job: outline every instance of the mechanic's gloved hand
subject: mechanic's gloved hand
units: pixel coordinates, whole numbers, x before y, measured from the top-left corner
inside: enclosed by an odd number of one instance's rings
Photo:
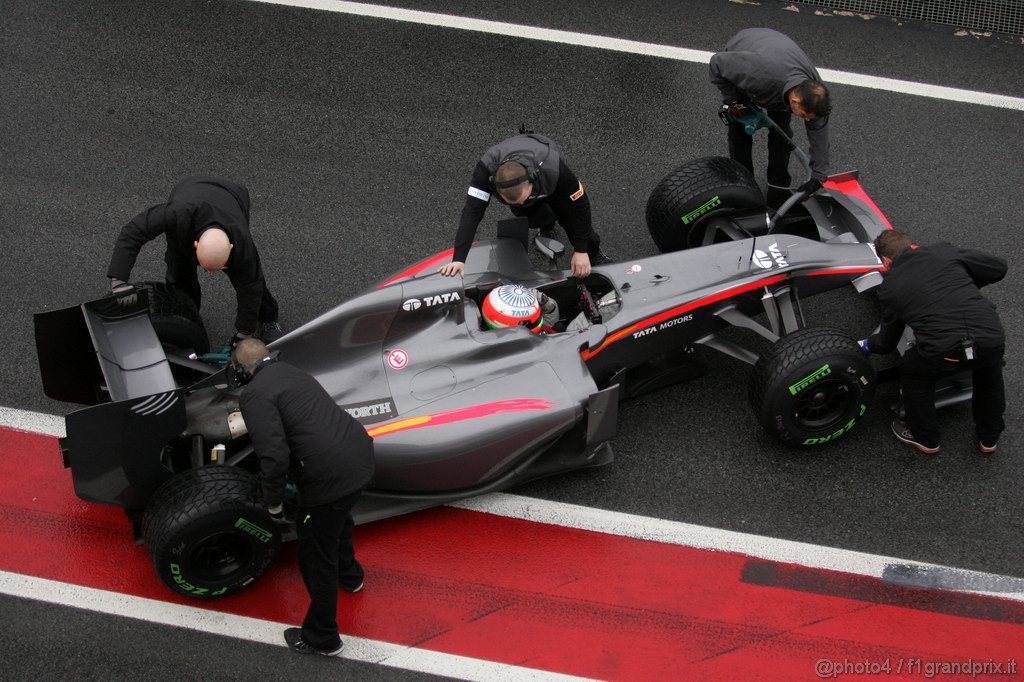
[[[866,338],[859,341],[858,343],[862,351],[866,355],[870,355],[871,353],[869,346],[869,342],[867,338]]]
[[[822,188],[822,184],[821,181],[815,179],[811,179],[799,186],[795,191],[798,193],[806,192],[806,196],[808,197],[812,195]]]
[[[275,523],[282,524],[287,523],[287,520],[285,516],[283,504],[279,504],[272,507],[268,507],[268,512]]]
[[[117,304],[124,306],[130,306],[135,305],[138,301],[138,291],[133,285],[117,278],[111,278],[111,293],[115,296]]]
[[[235,349],[241,340],[250,338],[254,338],[255,333],[245,333],[238,331],[236,331],[233,337],[229,340],[228,345],[231,350]]]

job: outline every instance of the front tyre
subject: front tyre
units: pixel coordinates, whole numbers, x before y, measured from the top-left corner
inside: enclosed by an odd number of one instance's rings
[[[809,328],[799,330],[781,339],[758,360],[751,375],[749,395],[751,405],[758,419],[767,432],[784,444],[796,447],[812,447],[829,443],[850,431],[864,415],[873,397],[876,379],[873,367],[854,339],[838,330],[823,328]]]
[[[750,172],[738,162],[725,157],[705,157],[689,161],[675,169],[663,178],[651,193],[646,206],[646,221],[653,240],[662,253],[693,248],[729,239],[717,226],[718,218],[725,218],[737,213],[764,210],[765,204],[764,196]]]
[[[242,589],[262,575],[270,566],[280,547],[282,532],[259,501],[254,477],[246,471],[227,466],[213,466],[184,472],[167,481],[157,492],[146,511],[143,522],[143,535],[158,576],[173,591],[193,598],[209,598],[229,595]]]

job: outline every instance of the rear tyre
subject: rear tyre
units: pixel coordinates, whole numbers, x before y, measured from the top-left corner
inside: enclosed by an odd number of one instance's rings
[[[200,355],[209,352],[209,338],[196,306],[186,294],[170,284],[162,282],[143,282],[136,286],[148,290],[151,320],[158,337],[165,348],[176,350],[191,350]]]
[[[229,595],[239,591],[258,578],[269,568],[280,547],[281,530],[259,501],[256,478],[242,469],[224,466],[210,466],[183,472],[165,483],[153,496],[143,518],[143,536],[158,576],[171,589],[181,595],[203,599]]]
[[[765,208],[765,199],[753,176],[740,163],[725,157],[706,157],[690,161],[673,170],[661,180],[650,195],[646,208],[646,220],[650,234],[661,253],[700,247],[710,235],[710,241],[726,241],[724,235],[716,235],[712,223],[713,218]]]
[[[808,328],[799,330],[781,339],[757,361],[750,382],[749,399],[756,416],[767,432],[784,444],[796,447],[812,447],[829,443],[850,431],[867,411],[874,394],[876,379],[873,367],[855,340],[840,331],[826,328]]]

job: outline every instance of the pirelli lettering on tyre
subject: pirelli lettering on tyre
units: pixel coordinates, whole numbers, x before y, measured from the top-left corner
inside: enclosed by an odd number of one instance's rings
[[[721,205],[721,198],[717,195],[703,204],[693,211],[681,217],[681,219],[684,224],[688,224],[700,217],[709,211]]]
[[[171,562],[170,567],[174,582],[184,591],[196,597],[212,597],[219,596],[227,592],[228,587],[224,587],[218,590],[212,591],[207,588],[200,587],[193,585],[184,578],[181,574],[181,569],[179,565]]]
[[[836,431],[828,435],[822,437],[805,439],[801,444],[805,446],[826,444],[848,432],[856,425],[857,419],[863,416],[867,409],[867,405],[861,403],[857,417],[851,419],[842,427]]]
[[[826,364],[811,374],[792,385],[788,389],[791,395],[796,395],[801,391],[814,383],[831,374],[830,366]]]
[[[252,523],[241,517],[239,517],[235,524],[235,527],[255,537],[262,542],[265,543],[269,542],[272,538],[272,533]]]

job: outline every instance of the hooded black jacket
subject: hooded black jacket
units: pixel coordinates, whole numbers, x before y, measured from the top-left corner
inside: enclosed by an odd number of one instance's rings
[[[265,501],[270,508],[283,502],[287,475],[298,486],[298,503],[304,507],[312,507],[330,503],[366,486],[372,478],[374,470],[373,443],[363,426],[337,405],[322,386],[310,375],[285,362],[270,362],[259,367],[241,394],[240,407],[259,462]]]
[[[925,357],[939,357],[958,350],[961,340],[969,337],[982,345],[1000,345],[1004,343],[1004,331],[994,305],[981,294],[978,288],[1001,280],[1007,272],[1007,262],[1002,258],[979,251],[958,248],[945,242],[924,247],[904,249],[892,263],[877,291],[882,310],[882,323],[879,331],[867,339],[872,352],[884,354],[894,350],[906,326],[910,326],[915,333],[917,350]]]

